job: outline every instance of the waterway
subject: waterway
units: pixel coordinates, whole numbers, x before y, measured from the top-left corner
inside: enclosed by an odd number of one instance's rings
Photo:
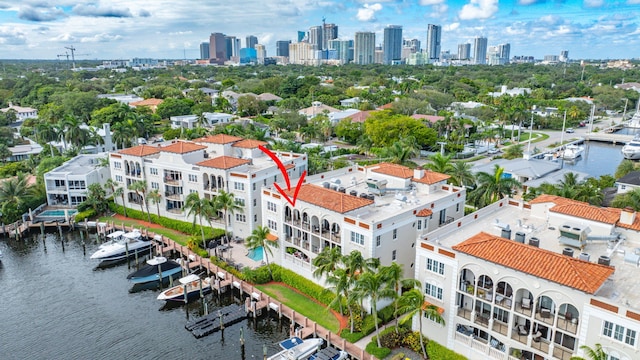
[[[91,235],[84,251],[80,232],[64,232],[62,240],[57,233],[47,233],[43,243],[41,234],[33,233],[23,240],[0,239],[0,249],[4,255],[0,262],[0,284],[2,291],[0,302],[0,359],[171,359],[262,359],[265,345],[269,356],[279,350],[278,342],[288,336],[289,323],[279,323],[277,318],[248,319],[198,340],[184,328],[186,321],[203,314],[206,306],[209,313],[237,299],[230,295],[219,299],[217,295],[211,294],[204,299],[185,306],[166,307],[163,302],[156,300],[159,290],[149,290],[132,293],[126,275],[134,270],[128,269],[126,264],[104,269],[97,268],[97,263],[88,257],[99,247],[95,235]],[[241,327],[246,342],[244,348],[240,344]]]
[[[613,176],[618,166],[624,159],[621,152],[622,144],[614,145],[613,144],[592,141],[584,143],[585,151],[578,159],[570,161],[565,160],[563,163],[563,168],[575,171],[586,173],[594,177],[599,177],[603,175],[609,175]]]

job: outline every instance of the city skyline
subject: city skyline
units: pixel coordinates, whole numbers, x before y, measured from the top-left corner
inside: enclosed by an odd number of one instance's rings
[[[23,0],[18,4],[14,1],[0,0],[0,59],[54,59],[69,52],[65,47],[76,47],[76,59],[126,59],[137,57],[179,59],[183,58],[194,59],[200,57],[200,44],[209,40],[210,34],[220,32],[243,40],[253,34],[265,48],[268,56],[276,56],[276,41],[297,41],[297,31],[307,31],[314,26],[322,27],[322,20],[338,26],[338,40],[355,40],[355,32],[375,32],[377,46],[382,45],[383,29],[390,25],[402,26],[402,38],[417,39],[426,45],[428,23],[441,26],[441,50],[457,54],[458,44],[472,43],[476,37],[487,37],[489,47],[509,42],[512,56],[531,55],[539,59],[546,55],[568,50],[571,58],[591,58],[600,59],[637,58],[640,41],[640,1],[572,0],[561,1],[527,0],[500,1],[494,0],[427,0],[405,1],[393,0],[340,2],[331,0],[315,1],[270,0],[258,2],[247,0],[240,4],[216,4],[190,0],[179,2],[164,0],[131,2],[122,0],[101,1],[97,0]]]

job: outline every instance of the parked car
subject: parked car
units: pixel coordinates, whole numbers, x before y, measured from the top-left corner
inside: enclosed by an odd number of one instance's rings
[[[567,133],[573,133],[576,131],[572,128],[568,128],[564,131]]]
[[[587,124],[583,121],[581,121],[578,126],[581,127],[585,127],[586,125]]]

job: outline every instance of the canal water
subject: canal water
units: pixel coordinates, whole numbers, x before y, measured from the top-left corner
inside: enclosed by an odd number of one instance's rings
[[[613,144],[592,141],[584,143],[585,151],[578,159],[570,161],[566,160],[563,163],[563,168],[575,171],[586,173],[594,177],[599,177],[603,175],[609,175],[613,176],[618,166],[624,159],[621,152],[622,144],[614,145]]]
[[[248,319],[198,340],[184,328],[186,321],[203,314],[206,302],[208,312],[212,312],[238,299],[231,295],[220,298],[212,293],[203,300],[184,306],[165,307],[164,302],[156,300],[159,289],[130,293],[131,285],[125,277],[130,271],[126,264],[104,269],[96,269],[97,263],[88,257],[99,247],[94,234],[90,236],[84,253],[80,232],[64,232],[62,241],[57,233],[46,233],[44,244],[40,233],[33,233],[27,238],[19,241],[0,238],[0,249],[3,254],[0,264],[0,286],[2,293],[0,300],[0,359],[243,359],[263,359],[263,346],[267,346],[267,354],[271,355],[279,350],[278,342],[288,337],[289,323],[279,323],[276,317],[264,317],[255,321]],[[240,346],[241,327],[245,340],[245,347]]]

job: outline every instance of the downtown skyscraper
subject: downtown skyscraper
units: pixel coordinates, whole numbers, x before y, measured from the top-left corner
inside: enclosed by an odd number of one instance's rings
[[[441,37],[442,27],[438,25],[428,24],[427,41],[426,47],[427,57],[430,63],[438,61],[440,57],[441,47]]]
[[[390,25],[384,28],[383,37],[383,64],[397,64],[401,62],[403,41],[402,36],[402,26],[398,25]]]
[[[375,59],[375,32],[355,32],[354,51],[354,63],[362,65],[373,64]]]
[[[463,44],[459,44],[458,47],[458,60],[469,60],[471,57],[471,44],[469,43],[465,43]]]
[[[487,47],[488,41],[486,37],[476,37],[474,40],[474,64],[486,64]]]
[[[323,27],[322,46],[321,50],[325,50],[329,49],[329,48],[328,44],[330,40],[333,40],[338,38],[338,26],[334,24],[327,24],[323,22]]]
[[[255,45],[258,44],[258,39],[256,36],[252,35],[247,35],[245,41],[246,39],[245,46],[247,48],[254,48],[255,50]]]
[[[209,48],[209,56],[210,62],[215,63],[222,65],[227,59],[227,47],[225,35],[221,33],[213,33],[210,35]]]
[[[322,50],[323,42],[323,28],[320,26],[314,26],[309,28],[308,39],[308,43],[312,45],[315,50]]]

